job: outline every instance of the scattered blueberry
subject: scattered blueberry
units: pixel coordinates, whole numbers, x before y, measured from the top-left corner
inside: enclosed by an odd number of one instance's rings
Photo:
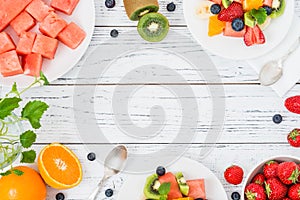
[[[106,0],[105,2],[105,6],[108,8],[113,8],[115,5],[115,0]]]
[[[194,199],[197,200],[205,200],[202,198],[196,198],[198,199]]]
[[[117,31],[119,30],[113,29],[112,31],[111,29],[110,36],[114,38],[118,37],[119,32]]]
[[[87,156],[88,160],[90,161],[94,161],[96,158],[96,154],[94,153],[89,153]]]
[[[219,14],[221,10],[221,6],[218,4],[213,4],[210,8],[211,13],[214,14]]]
[[[111,189],[107,189],[105,192],[106,197],[110,197],[113,196],[113,190]]]
[[[64,200],[65,198],[64,194],[62,193],[57,193],[56,196],[56,200]]]
[[[233,192],[231,196],[232,200],[240,200],[240,194],[237,192]]]
[[[156,173],[158,176],[163,176],[164,175],[166,171],[164,167],[160,166],[158,168],[157,166]]]
[[[238,31],[240,31],[244,29],[244,23],[242,19],[238,18],[234,19],[232,22],[232,26],[233,30]]]
[[[171,12],[175,11],[176,7],[176,5],[172,2],[168,4],[167,5],[167,9],[170,13]]]
[[[266,10],[268,16],[269,15],[272,13],[272,8],[270,6],[266,6],[266,5],[262,7]]]
[[[277,124],[280,124],[282,121],[282,116],[279,114],[277,114],[273,116],[273,122]]]

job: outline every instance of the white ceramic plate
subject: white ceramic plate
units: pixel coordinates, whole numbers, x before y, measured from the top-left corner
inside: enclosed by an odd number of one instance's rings
[[[215,175],[207,168],[201,164],[195,161],[185,158],[181,158],[175,163],[167,168],[167,171],[173,172],[177,172],[181,171],[184,175],[187,180],[192,179],[205,178],[205,183],[207,199],[212,200],[216,200],[227,199],[227,195],[221,183]],[[143,190],[146,178],[151,174],[145,174],[141,175],[129,175],[125,176],[125,179],[122,187],[118,194],[118,198],[116,199],[122,200],[126,199],[135,200],[140,200],[144,199]]]
[[[90,43],[93,34],[95,22],[95,13],[94,0],[81,0],[78,4],[72,15],[68,16],[60,12],[56,12],[68,22],[74,21],[78,25],[85,31],[87,35],[84,41],[80,45],[77,49],[73,50],[66,46],[60,42],[54,59],[52,60],[44,59],[42,70],[50,82],[55,80],[63,75],[68,72],[71,68],[75,66],[87,49]],[[0,85],[6,85],[10,86],[15,82],[17,82],[18,86],[23,87],[31,83],[35,79],[32,77],[24,75],[20,75],[9,77],[2,77],[0,73]],[[17,45],[18,38],[12,29],[9,26],[6,30],[13,38]],[[38,32],[38,24],[34,29],[29,31]],[[45,0],[46,4],[50,5],[50,0]]]
[[[214,54],[227,58],[236,60],[240,60],[253,58],[261,56],[266,53],[270,51],[280,43],[284,38],[287,34],[290,26],[293,20],[294,10],[294,0],[286,0],[286,6],[285,11],[283,15],[277,18],[272,20],[270,25],[263,31],[265,35],[266,39],[266,43],[262,45],[255,45],[248,48],[244,43],[243,38],[236,38],[223,36],[222,34],[216,36],[210,37],[207,35],[208,31],[208,19],[203,19],[199,18],[196,13],[199,6],[200,2],[205,0],[184,0],[183,3],[185,20],[186,20],[188,27],[193,36],[198,42],[204,48],[210,51]]]

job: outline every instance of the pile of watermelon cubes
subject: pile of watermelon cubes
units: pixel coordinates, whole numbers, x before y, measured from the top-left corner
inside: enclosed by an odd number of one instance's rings
[[[70,48],[75,49],[79,46],[86,36],[86,34],[84,30],[73,22],[68,23],[55,11],[58,11],[67,15],[71,15],[78,4],[79,0],[52,0],[50,6],[41,0],[0,0],[0,71],[3,77],[13,76],[20,74],[24,74],[32,76],[39,76],[42,68],[43,59],[54,59],[58,47],[59,41]],[[4,30],[9,26],[11,26],[18,36],[17,42],[13,41],[12,37]],[[38,26],[40,33],[32,32],[30,30],[37,25]]]

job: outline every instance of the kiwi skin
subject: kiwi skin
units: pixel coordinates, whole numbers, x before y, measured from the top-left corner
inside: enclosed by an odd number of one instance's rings
[[[159,13],[149,13],[145,15],[139,20],[138,27],[137,25],[138,32],[143,39],[150,42],[159,42],[163,40],[167,35],[169,30],[169,22],[167,18],[163,15]],[[148,27],[152,25],[157,26],[158,26],[156,31],[153,31],[151,32]]]
[[[279,0],[280,2],[280,7],[276,9],[273,9],[273,10],[270,16],[272,18],[276,18],[282,15],[284,12],[286,5],[286,4],[285,0]]]
[[[123,0],[125,8],[127,15],[130,20],[135,21],[139,20],[142,16],[148,13],[155,12],[157,12],[159,9],[159,5],[157,0]]]
[[[158,181],[158,176],[157,174],[153,174],[148,177],[147,176],[146,182],[144,188],[144,194],[147,200],[148,199],[155,199],[153,200],[158,199],[156,200],[160,199],[160,196],[158,192],[157,191],[153,191],[153,187],[152,189],[154,183],[156,182],[154,181]]]

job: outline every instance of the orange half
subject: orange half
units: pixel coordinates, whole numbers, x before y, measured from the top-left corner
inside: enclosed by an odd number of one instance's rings
[[[56,189],[67,189],[72,188],[76,186],[81,182],[82,178],[82,167],[76,155],[69,149],[65,146],[58,143],[54,143],[45,147],[40,153],[38,159],[38,165],[39,171],[45,182],[50,186]]]

